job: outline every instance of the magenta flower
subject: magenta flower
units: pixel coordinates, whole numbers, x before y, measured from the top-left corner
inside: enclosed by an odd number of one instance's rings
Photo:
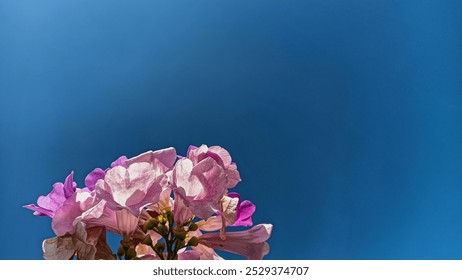
[[[229,197],[238,199],[238,203],[236,209],[236,215],[235,220],[232,226],[252,226],[253,224],[252,220],[252,216],[256,209],[256,206],[251,202],[247,200],[245,200],[241,202],[241,198],[239,194],[235,192],[233,192],[228,194]]]
[[[58,182],[53,185],[53,189],[48,195],[44,196],[40,196],[37,201],[37,205],[31,204],[23,206],[28,209],[34,211],[33,215],[43,216],[47,216],[53,218],[56,212],[63,204],[69,197],[71,197],[76,190],[76,184],[73,180],[73,176],[74,172],[72,171],[66,178],[64,183]]]

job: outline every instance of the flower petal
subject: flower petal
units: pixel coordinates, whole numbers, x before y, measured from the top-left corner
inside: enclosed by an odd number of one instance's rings
[[[73,234],[75,229],[75,224],[78,220],[77,218],[82,215],[83,212],[91,208],[95,202],[94,197],[94,193],[85,192],[80,189],[75,193],[64,203],[62,207],[57,210],[53,218],[52,223],[52,228],[57,236],[61,236],[67,233]]]
[[[104,179],[105,175],[105,171],[99,168],[96,168],[86,176],[85,181],[85,186],[91,191],[95,189],[96,182],[100,179]]]
[[[118,158],[118,159],[111,163],[111,167],[119,166],[126,167],[127,167],[126,160],[127,162],[127,158],[126,156],[122,156]]]
[[[66,198],[68,198],[72,196],[75,193],[76,189],[76,185],[74,181],[73,182],[73,177],[74,171],[72,171],[66,178],[64,184],[64,194]]]
[[[239,213],[238,217],[234,223],[233,226],[251,226],[253,225],[252,216],[256,209],[256,206],[251,202],[247,200],[246,200],[241,203],[241,204],[238,210],[239,212],[237,213]]]
[[[182,197],[178,195],[179,196],[175,196],[174,205],[174,221],[178,224],[182,225],[186,223],[187,221],[192,219],[193,217],[192,211],[187,207],[185,205]]]
[[[188,250],[180,253],[178,253],[178,260],[200,260],[202,256],[202,252],[195,250]]]
[[[118,227],[123,236],[130,236],[136,229],[138,225],[138,217],[136,217],[126,209],[122,209],[118,211],[116,211],[116,219]]]
[[[205,219],[220,210],[219,203],[226,190],[226,175],[221,167],[211,158],[207,158],[200,162],[194,166],[192,161],[186,157],[177,161],[173,174],[173,182],[175,187],[177,188],[176,195],[180,195],[184,200],[185,205],[191,209],[192,213],[200,218]]]
[[[177,157],[176,156],[176,152],[175,148],[171,147],[168,148],[155,151],[149,151],[129,159],[126,161],[127,165],[130,165],[137,162],[146,162],[150,163],[154,162],[155,159],[162,163],[165,167],[164,172],[165,172],[172,167]]]
[[[222,250],[238,254],[244,256],[249,259],[262,259],[269,251],[269,246],[265,241],[270,237],[272,229],[272,225],[268,224],[260,224],[249,230],[238,232],[227,232],[226,240],[222,240],[219,233],[215,232],[211,233],[207,233],[199,237],[200,243],[208,247]]]
[[[71,259],[74,255],[76,251],[76,249],[71,236],[64,237],[56,237],[44,240],[42,244],[43,257],[47,260],[67,260]]]

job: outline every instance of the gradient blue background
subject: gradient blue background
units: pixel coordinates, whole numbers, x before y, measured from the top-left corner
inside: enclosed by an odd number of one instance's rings
[[[0,1],[0,234],[2,252],[0,259],[41,259],[41,240],[53,236],[48,218],[32,216],[22,205],[35,202],[38,196],[49,192],[54,182],[63,180],[74,169],[80,186],[86,174],[96,167],[105,167],[120,155],[134,156],[147,150],[173,146],[183,155],[189,144],[220,145],[228,149],[239,167],[243,180],[236,190],[257,205],[254,222],[275,224],[268,259],[462,259],[462,22],[460,1],[400,1],[340,0],[272,1],[268,0],[198,1],[46,1]]]

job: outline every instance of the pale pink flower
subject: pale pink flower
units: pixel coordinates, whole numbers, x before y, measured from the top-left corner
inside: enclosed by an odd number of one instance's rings
[[[183,198],[185,204],[192,212],[192,213],[200,218],[205,219],[220,210],[220,201],[226,191],[227,178],[223,168],[212,158],[207,158],[195,164],[189,158],[182,158],[176,162],[173,172],[173,183],[175,190],[175,197],[179,196]]]
[[[103,180],[98,180],[96,184],[96,190],[98,197],[107,201],[108,206],[116,210],[124,208],[128,210],[136,216],[139,216],[141,210],[146,206],[158,202],[162,191],[168,186],[168,177],[165,173],[170,170],[176,158],[176,153],[174,147],[154,152],[151,151],[130,159],[126,160],[127,167],[120,166],[116,166],[107,171]]]
[[[224,169],[227,179],[226,188],[232,188],[236,186],[241,180],[236,164],[232,162],[232,158],[227,150],[219,146],[214,146],[208,147],[205,145],[201,145],[200,147],[196,147],[191,145],[188,149],[187,156],[194,164],[196,164],[208,157],[212,158]]]
[[[241,255],[249,259],[259,260],[269,252],[269,246],[266,240],[270,237],[272,229],[272,224],[260,224],[246,231],[234,232],[228,232],[226,236],[226,240],[223,240],[218,232],[207,233],[199,236],[199,243],[210,248],[222,250]]]
[[[138,228],[139,221],[139,217],[135,216],[129,211],[127,209],[123,209],[115,210],[107,206],[107,202],[105,200],[101,200],[101,201],[91,208],[84,212],[82,214],[77,220],[83,222],[89,227],[98,226],[102,226],[106,228],[110,231],[117,234],[124,236],[131,236]]]

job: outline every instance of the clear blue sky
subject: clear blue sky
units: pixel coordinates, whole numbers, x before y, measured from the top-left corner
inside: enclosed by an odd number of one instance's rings
[[[460,1],[401,1],[339,0],[275,1],[270,0],[196,1],[56,1],[0,1],[0,215],[2,250],[1,259],[41,259],[41,240],[53,236],[49,219],[34,216],[21,205],[35,202],[38,195],[49,193],[52,183],[63,180],[72,169],[78,185],[93,168],[106,166],[120,155],[134,156],[147,150],[175,146],[182,155],[190,144],[220,145],[228,149],[239,167],[243,181],[236,190],[256,204],[255,223],[274,223],[269,259],[462,259],[462,22]]]

